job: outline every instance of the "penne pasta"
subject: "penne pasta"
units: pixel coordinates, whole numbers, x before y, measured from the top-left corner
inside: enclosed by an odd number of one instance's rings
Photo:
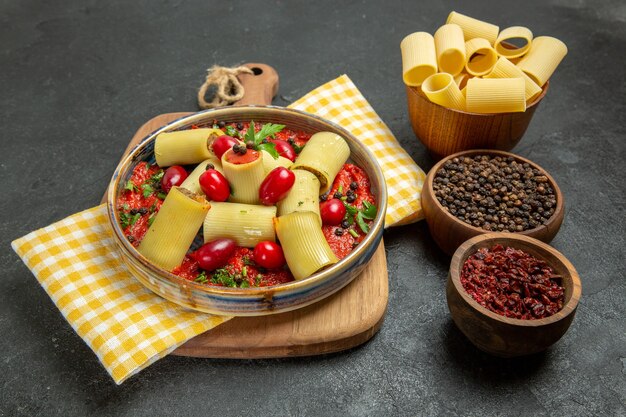
[[[465,65],[466,57],[465,43],[463,33],[460,27],[455,24],[447,24],[442,26],[436,31],[434,36],[437,60],[439,71],[448,73],[454,76],[462,71]]]
[[[216,129],[201,128],[203,129],[194,129],[160,133],[155,139],[154,152],[157,164],[161,167],[165,167],[173,165],[179,165],[195,164],[207,159],[212,155],[209,145],[209,141],[214,136],[218,136],[223,134],[222,130]]]
[[[221,237],[234,239],[238,246],[247,247],[253,247],[258,243],[262,241],[275,241],[274,220],[277,210],[275,206],[267,206],[222,202],[212,202],[211,209],[204,219],[203,231],[204,241],[208,242]]]
[[[452,75],[445,73],[439,73],[427,78],[422,85],[422,90],[429,99],[432,102],[448,108],[459,110],[465,110],[465,98],[461,92],[458,85],[454,81]]]
[[[523,78],[503,78],[499,79],[495,78],[487,79],[477,78],[473,78],[467,81],[466,102],[467,111],[478,113],[493,113],[522,112],[526,110],[525,85]]]
[[[154,220],[153,224],[147,231],[143,239],[138,247],[138,251],[149,260],[160,267],[169,271],[181,264],[196,235],[201,227],[205,217],[211,206],[204,197],[179,187],[173,187],[168,194]]]
[[[319,195],[320,183],[317,177],[312,173],[308,171],[300,169],[293,170],[295,177],[295,181],[287,197],[277,203],[278,212],[278,216],[282,216],[293,212],[304,211],[310,211],[316,214],[320,222],[320,228],[322,224],[320,215],[319,202]]]
[[[486,39],[489,43],[489,45],[494,45],[499,33],[499,27],[495,25],[452,11],[449,15],[446,21],[446,24],[456,24],[461,27],[464,35],[464,40],[468,41],[475,38],[481,38]]]
[[[437,72],[437,58],[435,48],[435,44],[433,36],[425,32],[416,32],[405,37],[401,43],[401,49],[403,69],[403,79],[405,84],[409,86],[419,86],[428,77]]]
[[[271,171],[276,168],[280,166],[288,168],[294,163],[290,159],[280,156],[276,159],[270,154],[264,150],[261,150],[264,170],[265,176]]]
[[[500,32],[495,43],[495,49],[499,56],[502,56],[508,58],[517,58],[522,56],[527,53],[531,46],[533,35],[529,28],[519,26],[515,26],[504,29]],[[523,41],[523,45],[519,47],[515,46],[511,46],[513,40],[519,40]]]
[[[491,72],[483,77],[486,78],[523,78],[525,83],[525,93],[526,101],[529,102],[542,92],[542,88],[538,86],[535,82],[516,66],[504,57],[500,57]]]
[[[222,170],[231,187],[231,195],[228,201],[249,204],[259,204],[259,188],[265,177],[262,153],[248,149],[248,154],[253,155],[253,159],[248,162],[242,163],[233,163],[229,161],[234,155],[234,151],[230,149],[222,155]]]
[[[350,153],[350,148],[344,139],[340,136],[331,132],[318,132],[311,136],[309,140],[294,163],[291,167],[292,170],[299,169],[303,169],[311,172],[316,175],[320,182],[320,194],[328,191],[333,183],[335,177],[349,157]]]
[[[206,160],[199,163],[196,167],[181,184],[180,186],[192,192],[199,194],[203,193],[199,183],[199,178],[206,170],[207,164],[212,164],[216,170],[223,174],[223,171],[221,166],[221,162],[216,156],[212,155]]]
[[[567,53],[568,49],[564,43],[558,39],[546,36],[542,36],[534,39],[528,52],[524,58],[516,65],[523,71],[541,87],[546,83]]]
[[[334,254],[324,236],[315,213],[308,212],[295,212],[276,218],[275,223],[276,232],[284,253],[287,264],[296,280],[304,279],[323,268],[339,261]]]
[[[482,38],[475,38],[465,43],[466,51],[466,61],[465,68],[468,73],[474,76],[481,76],[489,73],[497,61],[497,55],[495,51],[491,46],[488,41]]]

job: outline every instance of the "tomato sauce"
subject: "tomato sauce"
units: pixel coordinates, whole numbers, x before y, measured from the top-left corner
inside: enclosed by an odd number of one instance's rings
[[[162,205],[165,195],[160,187],[163,170],[156,165],[141,162],[135,167],[132,175],[118,199],[118,208],[124,233],[132,244],[137,247],[143,238],[152,221]],[[293,276],[287,267],[274,270],[268,270],[255,264],[253,250],[249,248],[238,247],[227,263],[225,267],[214,271],[203,271],[196,260],[188,254],[181,265],[171,272],[188,280],[210,285],[240,287],[257,287],[277,285],[293,281]],[[354,194],[354,200],[346,203],[357,211],[365,208],[364,203],[374,204],[375,200],[370,190],[370,181],[364,170],[353,164],[344,165],[336,177],[329,192],[329,197],[340,191],[343,195],[343,202],[348,189]],[[323,225],[322,231],[332,250],[339,259],[343,259],[365,238],[366,234],[356,221],[357,213],[348,227]],[[276,139],[284,140],[301,147],[310,139],[311,134],[286,128],[274,135]],[[250,148],[244,156],[231,151],[227,155],[229,162],[239,164],[251,162],[259,157],[260,153]],[[232,123],[225,126],[238,131],[243,138],[250,123]],[[369,219],[361,219],[369,227],[373,221]],[[255,130],[259,131],[263,124],[255,124]],[[192,128],[202,127],[193,125]]]
[[[236,165],[251,163],[259,158],[260,154],[258,151],[251,149],[247,149],[246,153],[242,155],[242,154],[237,153],[232,150],[227,151],[225,155],[226,160],[230,163]]]

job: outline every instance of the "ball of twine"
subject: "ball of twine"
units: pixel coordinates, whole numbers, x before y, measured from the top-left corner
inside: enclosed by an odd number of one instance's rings
[[[245,93],[244,88],[237,76],[241,74],[253,74],[252,70],[245,66],[241,66],[232,68],[216,66],[207,69],[207,75],[205,81],[198,91],[197,100],[198,98],[198,104],[201,109],[207,109],[229,105],[242,99]],[[205,98],[208,88],[213,85],[216,86],[216,91],[211,101],[207,102]]]

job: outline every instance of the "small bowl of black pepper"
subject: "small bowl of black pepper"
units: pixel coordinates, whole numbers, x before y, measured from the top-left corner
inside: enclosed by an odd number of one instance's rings
[[[564,203],[562,194],[555,181],[545,170],[533,162],[513,153],[493,150],[471,150],[453,154],[438,162],[428,173],[422,192],[422,203],[425,217],[434,240],[443,251],[450,255],[466,240],[480,234],[496,232],[513,233],[529,236],[548,243],[552,240],[560,228],[564,214]]]

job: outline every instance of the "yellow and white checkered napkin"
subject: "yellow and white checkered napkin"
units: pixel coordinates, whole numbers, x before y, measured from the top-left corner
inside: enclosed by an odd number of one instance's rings
[[[123,264],[112,237],[105,205],[100,205],[67,218],[12,242],[12,247],[31,270],[71,326],[96,354],[103,365],[118,384],[147,366],[166,355],[186,341],[230,319],[223,317],[187,310],[156,295],[137,282]],[[407,223],[419,219],[421,215],[419,196],[424,177],[423,171],[413,162],[348,77],[344,75],[320,87],[294,103],[293,107],[317,114],[338,123],[350,131],[372,149],[382,166],[389,189],[389,203],[386,221],[388,226]]]
[[[338,124],[348,130],[373,152],[382,169],[388,189],[388,203],[385,226],[389,227],[407,224],[423,219],[420,198],[421,191],[425,178],[425,174],[400,145],[394,136],[346,74],[319,87],[293,103],[289,107],[312,113]]]

